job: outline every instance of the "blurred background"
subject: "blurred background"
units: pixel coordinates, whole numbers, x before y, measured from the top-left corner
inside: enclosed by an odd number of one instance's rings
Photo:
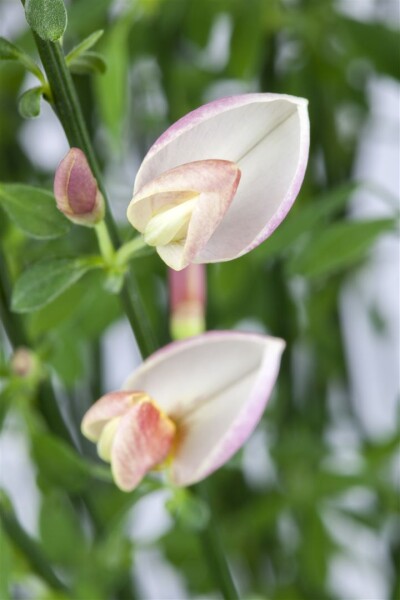
[[[253,252],[233,262],[208,266],[208,328],[262,331],[285,338],[287,346],[276,392],[255,434],[235,458],[209,479],[209,492],[219,523],[220,533],[242,597],[254,600],[395,600],[400,595],[399,456],[399,247],[397,227],[399,211],[399,3],[395,0],[76,0],[67,3],[69,22],[63,43],[67,51],[97,28],[106,30],[96,48],[108,63],[105,74],[73,76],[105,176],[112,207],[127,239],[131,234],[123,219],[139,164],[152,142],[175,120],[207,101],[227,95],[249,92],[278,92],[309,98],[312,150],[304,186],[289,216],[273,236]],[[218,598],[195,532],[173,519],[164,506],[167,493],[161,490],[142,497],[130,511],[131,498],[102,482],[90,483],[96,488],[95,510],[108,525],[100,542],[95,542],[70,499],[80,489],[70,463],[65,476],[50,464],[49,456],[65,458],[57,437],[41,430],[36,391],[9,381],[10,342],[1,330],[0,393],[1,436],[0,479],[24,528],[39,540],[49,560],[72,582],[75,600],[126,598],[120,590],[133,565],[137,597],[144,600]],[[103,290],[100,275],[90,275],[47,307],[24,320],[31,340],[50,370],[65,417],[75,426],[85,409],[105,391],[118,388],[140,358],[117,301]],[[0,62],[0,180],[51,187],[55,168],[68,148],[64,134],[50,107],[43,102],[40,118],[26,121],[17,114],[18,96],[34,82],[17,64]],[[43,243],[26,239],[0,211],[1,257],[14,277],[42,256],[90,251],[95,247],[90,233],[75,228],[67,238]],[[140,288],[161,344],[168,342],[168,309],[165,267],[155,255],[134,263]],[[33,576],[27,563],[3,535],[1,539],[3,578],[1,598],[62,599]],[[0,33],[36,57],[36,49],[17,0],[0,0]]]

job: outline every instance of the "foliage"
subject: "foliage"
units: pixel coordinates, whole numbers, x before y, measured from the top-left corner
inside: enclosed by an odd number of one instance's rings
[[[208,486],[224,544],[244,597],[290,600],[329,599],[335,597],[328,585],[329,567],[341,546],[326,515],[330,510],[359,527],[383,536],[398,509],[391,468],[399,438],[370,440],[353,410],[337,305],[343,284],[365,262],[377,238],[395,229],[394,218],[357,222],[347,218],[350,197],[367,182],[350,182],[360,142],[360,131],[369,114],[367,84],[371,73],[398,79],[397,33],[392,26],[372,21],[363,23],[341,13],[335,1],[147,0],[114,4],[111,0],[78,0],[68,4],[68,26],[63,2],[58,0],[52,18],[39,18],[48,1],[27,1],[27,21],[43,40],[63,40],[64,49],[97,152],[103,165],[122,164],[126,156],[131,164],[172,121],[214,97],[242,91],[266,91],[292,94],[309,98],[312,129],[311,158],[303,190],[290,215],[270,239],[244,258],[208,267],[208,329],[226,329],[248,321],[288,342],[276,395],[259,426],[264,454],[268,454],[274,472],[254,486],[244,474],[242,454],[210,478]],[[26,117],[38,116],[41,98],[50,99],[39,70],[29,29],[10,42],[0,37],[0,260],[2,317],[5,335],[18,347],[27,338],[39,356],[45,377],[58,377],[69,429],[60,435],[48,430],[46,408],[54,401],[40,377],[22,381],[12,370],[6,342],[0,354],[0,427],[8,428],[7,414],[18,415],[35,463],[41,502],[37,539],[22,538],[29,548],[37,545],[56,573],[56,585],[47,584],[40,565],[30,564],[6,534],[15,525],[8,499],[0,502],[6,521],[0,539],[4,578],[0,576],[0,597],[15,598],[32,585],[32,573],[40,580],[40,599],[132,598],[129,575],[136,548],[124,529],[131,503],[158,488],[150,478],[132,495],[116,490],[79,434],[79,421],[85,409],[104,392],[99,348],[106,328],[123,317],[121,306],[105,285],[104,266],[98,262],[95,236],[85,228],[72,227],[52,205],[51,181],[54,174],[35,165],[18,141]],[[176,525],[157,541],[159,547],[184,578],[190,595],[215,594],[215,584],[201,556],[199,533],[209,518],[206,506],[189,492],[170,498],[168,506]],[[161,345],[168,340],[166,272],[157,255],[139,257],[134,263],[137,284]],[[340,383],[344,402],[338,409],[357,440],[357,465],[348,474],[327,439],[338,423],[329,401],[332,386]],[[386,542],[392,599],[400,587],[395,567],[400,545],[396,530]],[[346,494],[362,489],[373,498],[364,511],[347,508]],[[309,359],[308,375],[299,387],[294,367],[299,347]],[[41,85],[23,93],[23,67],[41,79]],[[356,117],[344,136],[338,125],[340,113],[346,108]],[[300,281],[305,291],[300,302],[293,293],[293,281]],[[129,186],[133,185],[135,170],[131,167]]]

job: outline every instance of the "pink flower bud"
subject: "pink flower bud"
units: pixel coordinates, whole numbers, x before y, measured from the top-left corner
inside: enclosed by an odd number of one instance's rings
[[[191,264],[181,271],[169,270],[170,312],[170,328],[173,339],[181,339],[203,333],[205,328],[206,279],[205,274],[205,266],[200,264]]]
[[[92,173],[89,165],[84,153],[79,148],[71,148],[59,165],[56,171],[54,183],[54,193],[58,209],[70,220],[78,225],[92,226],[101,221],[104,217],[105,206],[103,197],[98,188],[97,182]]]

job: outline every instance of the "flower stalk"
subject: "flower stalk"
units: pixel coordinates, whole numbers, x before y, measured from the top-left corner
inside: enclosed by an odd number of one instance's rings
[[[112,265],[114,263],[115,253],[115,249],[111,240],[110,236],[109,231],[103,219],[95,227],[95,231],[99,246],[101,254],[104,260],[108,265]]]
[[[121,246],[118,232],[109,205],[106,192],[103,184],[101,172],[94,153],[75,88],[70,74],[67,67],[60,43],[53,43],[42,40],[38,35],[33,33],[52,94],[53,102],[53,107],[60,121],[70,145],[81,149],[84,153],[106,204],[105,224],[113,251]],[[135,335],[142,356],[146,356],[156,349],[157,345],[156,340],[140,297],[132,270],[125,275],[124,284],[120,292],[121,301]],[[107,248],[107,255],[111,253],[110,248]]]
[[[22,554],[27,560],[34,572],[42,578],[52,589],[68,593],[69,589],[61,580],[48,562],[39,544],[27,534],[20,524],[17,519],[10,501],[6,496],[4,492],[0,490],[0,522],[5,532],[8,536],[11,542]]]

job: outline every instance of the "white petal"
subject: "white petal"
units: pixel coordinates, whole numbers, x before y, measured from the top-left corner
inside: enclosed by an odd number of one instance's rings
[[[308,157],[309,135],[309,125],[306,100],[300,98],[270,94],[249,94],[219,100],[203,106],[189,114],[169,128],[154,144],[143,161],[135,182],[135,190],[139,190],[150,181],[165,171],[187,162],[210,159],[221,159],[235,162],[242,171],[242,179],[236,195],[223,220],[203,249],[195,258],[195,262],[213,262],[233,259],[249,251],[272,233],[286,215],[296,197],[303,179]]]
[[[261,416],[270,395],[278,373],[281,354],[285,343],[277,338],[233,332],[213,332],[174,343],[157,352],[144,362],[128,380],[125,387],[129,389],[144,389],[178,425],[178,435],[180,439],[173,464],[173,477],[177,485],[188,485],[202,479],[229,459],[250,435]]]

